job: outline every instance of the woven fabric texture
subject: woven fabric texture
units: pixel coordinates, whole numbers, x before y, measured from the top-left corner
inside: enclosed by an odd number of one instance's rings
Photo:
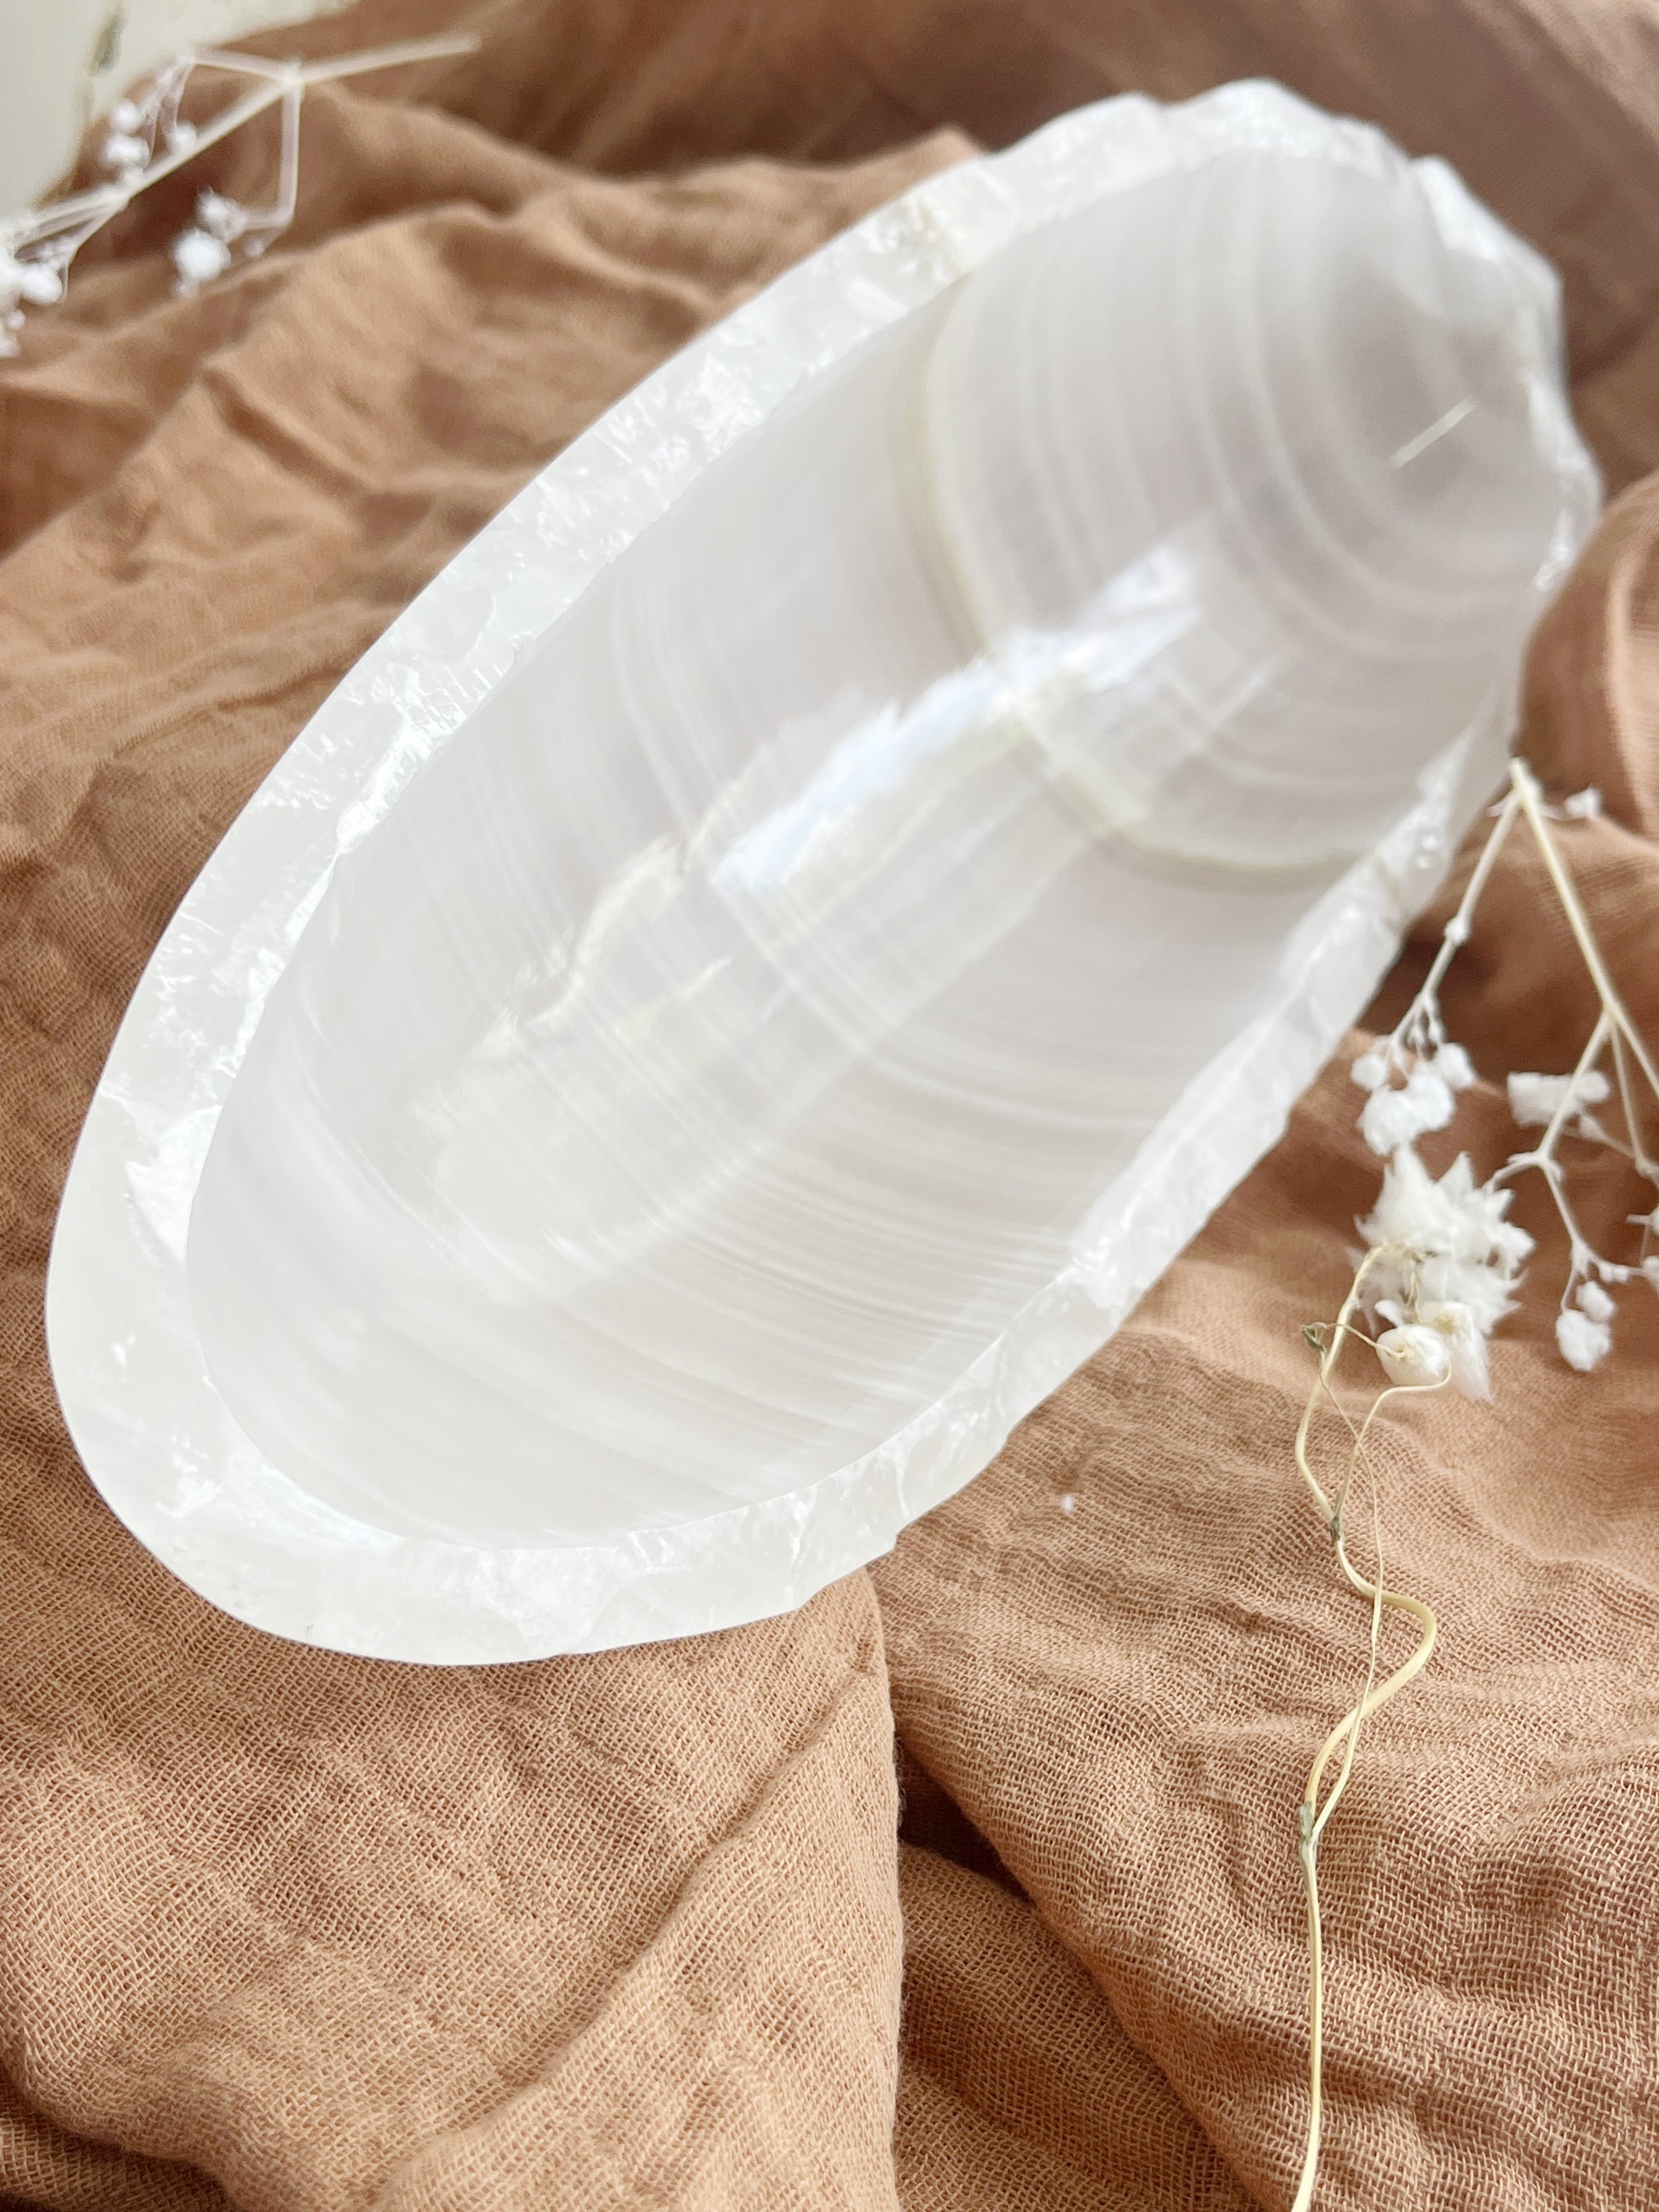
[[[1449,0],[1383,10],[1362,0],[504,0],[487,9],[369,0],[271,47],[332,52],[474,20],[477,56],[311,95],[295,225],[266,258],[181,301],[164,255],[203,180],[254,199],[272,149],[256,129],[131,213],[0,370],[0,2197],[63,2212],[1171,2212],[1284,2207],[1295,2185],[1304,2103],[1306,1964],[1291,1819],[1309,1757],[1364,1676],[1365,1614],[1343,1591],[1289,1456],[1310,1364],[1299,1325],[1334,1311],[1376,1180],[1340,1063],[1304,1103],[1287,1137],[1105,1351],[1026,1424],[994,1468],[881,1561],[791,1617],[704,1640],[505,1670],[422,1671],[291,1648],[220,1616],[156,1566],[98,1502],[66,1441],[45,1364],[40,1306],[53,1212],[78,1124],[128,994],[166,919],[252,786],[384,624],[508,496],[653,363],[846,223],[937,167],[1114,89],[1175,97],[1261,73],[1439,154],[1565,271],[1577,406],[1620,500],[1536,642],[1523,744],[1550,781],[1601,787],[1609,815],[1570,832],[1570,856],[1632,1012],[1659,1038],[1659,43],[1641,0]],[[1565,2212],[1647,2201],[1659,2168],[1654,1984],[1659,1912],[1659,1302],[1626,1297],[1614,1360],[1589,1379],[1561,1364],[1549,1334],[1561,1244],[1531,1194],[1517,1210],[1542,1241],[1525,1304],[1497,1340],[1493,1407],[1434,1401],[1382,1422],[1379,1449],[1393,1575],[1440,1612],[1435,1665],[1376,1725],[1322,1854],[1331,1979],[1325,2211]],[[1450,1024],[1483,1072],[1459,1130],[1488,1164],[1509,1149],[1504,1072],[1571,1065],[1594,1005],[1538,866],[1513,842],[1446,994]],[[1622,1162],[1585,1156],[1586,1220],[1609,1223],[1638,1201]],[[1374,1018],[1391,1021],[1428,959],[1437,918],[1417,931]]]

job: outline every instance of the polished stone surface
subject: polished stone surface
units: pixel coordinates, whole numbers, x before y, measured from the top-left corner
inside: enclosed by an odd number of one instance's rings
[[[1262,1151],[1376,980],[1502,763],[1526,634],[1590,526],[1596,485],[1561,398],[1554,279],[1440,167],[1262,86],[1237,86],[1172,110],[1129,98],[1066,117],[1013,150],[936,178],[849,232],[667,364],[550,465],[419,598],[320,710],[226,838],[161,942],[109,1060],[66,1194],[48,1291],[52,1365],[78,1448],[108,1502],[164,1561],[216,1602],[277,1633],[392,1658],[477,1662],[694,1632],[783,1610],[866,1560],[988,1462],[1013,1424],[1097,1346]]]

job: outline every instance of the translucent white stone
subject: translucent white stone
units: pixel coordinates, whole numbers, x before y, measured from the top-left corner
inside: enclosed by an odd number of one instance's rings
[[[920,188],[805,264],[667,366],[564,454],[435,581],[320,712],[229,835],[161,943],[110,1060],[68,1190],[50,1284],[51,1346],[61,1395],[93,1479],[145,1542],[216,1602],[280,1633],[392,1657],[480,1662],[696,1632],[787,1607],[865,1560],[988,1462],[1013,1423],[1098,1344],[1261,1151],[1370,990],[1502,760],[1526,633],[1590,526],[1597,491],[1561,395],[1554,280],[1439,167],[1258,84],[1171,109],[1115,100]]]

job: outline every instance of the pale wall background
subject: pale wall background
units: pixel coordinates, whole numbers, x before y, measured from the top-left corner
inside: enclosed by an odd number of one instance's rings
[[[103,112],[135,78],[185,46],[227,44],[253,29],[307,19],[345,0],[0,0],[0,216],[33,203],[44,194],[64,168],[88,114]]]

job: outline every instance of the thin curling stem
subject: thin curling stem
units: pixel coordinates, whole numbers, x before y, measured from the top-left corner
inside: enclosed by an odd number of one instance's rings
[[[1336,1558],[1346,1581],[1371,1606],[1370,1662],[1361,1698],[1329,1733],[1312,1762],[1297,1814],[1297,1852],[1307,1909],[1309,1971],[1309,2115],[1303,2165],[1291,2212],[1310,2212],[1316,2185],[1322,2137],[1324,1982],[1322,1908],[1318,1885],[1317,1850],[1325,1827],[1348,1786],[1362,1726],[1422,1671],[1432,1655],[1437,1634],[1437,1617],[1422,1600],[1388,1589],[1383,1583],[1380,1520],[1372,1480],[1373,1519],[1378,1568],[1373,1579],[1355,1566],[1347,1551],[1342,1508],[1358,1468],[1365,1464],[1365,1443],[1372,1421],[1387,1399],[1445,1388],[1444,1382],[1425,1385],[1397,1385],[1379,1394],[1353,1437],[1347,1476],[1335,1498],[1328,1495],[1312,1471],[1308,1448],[1313,1415],[1322,1396],[1335,1397],[1332,1381],[1345,1344],[1357,1331],[1351,1324],[1363,1297],[1365,1278],[1388,1249],[1377,1246],[1363,1261],[1322,1352],[1319,1375],[1305,1404],[1296,1441],[1296,1462],[1333,1535]],[[1416,1623],[1419,1638],[1409,1656],[1379,1685],[1375,1679],[1380,1656],[1382,1625],[1385,1610],[1404,1613]],[[1340,1748],[1343,1764],[1322,1806],[1321,1794],[1327,1769]]]
[[[1587,1374],[1608,1351],[1615,1304],[1607,1290],[1643,1277],[1659,1291],[1659,1263],[1647,1251],[1659,1224],[1659,1207],[1628,1218],[1642,1231],[1642,1249],[1633,1263],[1607,1259],[1588,1243],[1569,1197],[1560,1149],[1568,1134],[1609,1146],[1650,1183],[1659,1184],[1644,1115],[1659,1099],[1659,1068],[1618,994],[1552,827],[1554,813],[1527,763],[1516,759],[1488,836],[1421,987],[1396,1028],[1354,1066],[1355,1079],[1374,1097],[1384,1085],[1408,1103],[1424,1073],[1423,1111],[1361,1116],[1367,1140],[1389,1160],[1375,1212],[1363,1228],[1370,1243],[1334,1322],[1304,1331],[1319,1350],[1319,1370],[1295,1433],[1294,1462],[1329,1533],[1342,1577],[1370,1608],[1369,1659],[1362,1694],[1318,1747],[1297,1810],[1297,1851],[1306,1907],[1309,1968],[1309,2096],[1307,2136],[1292,2212],[1313,2212],[1322,2139],[1325,1973],[1317,1847],[1354,1774],[1361,1733],[1370,1718],[1424,1671],[1437,1645],[1437,1621],[1426,1603],[1387,1585],[1377,1487],[1367,1446],[1376,1416],[1390,1397],[1443,1388],[1451,1381],[1472,1397],[1488,1395],[1485,1340],[1510,1307],[1531,1241],[1506,1221],[1507,1185],[1527,1169],[1540,1173],[1571,1242],[1571,1266],[1556,1328],[1557,1345],[1568,1364]],[[1467,1156],[1434,1181],[1414,1152],[1415,1135],[1447,1126],[1453,1092],[1475,1080],[1468,1054],[1447,1039],[1438,994],[1509,836],[1525,820],[1599,1000],[1597,1018],[1569,1076],[1511,1076],[1510,1111],[1543,1133],[1477,1187]],[[1334,1380],[1344,1347],[1355,1336],[1373,1348],[1394,1381],[1357,1420],[1338,1398]],[[1314,1470],[1310,1446],[1314,1414],[1323,1401],[1346,1427],[1351,1445],[1340,1487],[1330,1489]],[[1369,1478],[1376,1564],[1368,1576],[1348,1550],[1347,1501],[1362,1473]],[[1385,1623],[1391,1613],[1412,1621],[1416,1642],[1406,1659],[1379,1681]],[[1600,1066],[1608,1059],[1626,1136],[1610,1133],[1589,1109],[1609,1095]],[[1373,1310],[1392,1322],[1386,1336],[1365,1334]],[[1594,816],[1595,805],[1568,803],[1568,817]]]

